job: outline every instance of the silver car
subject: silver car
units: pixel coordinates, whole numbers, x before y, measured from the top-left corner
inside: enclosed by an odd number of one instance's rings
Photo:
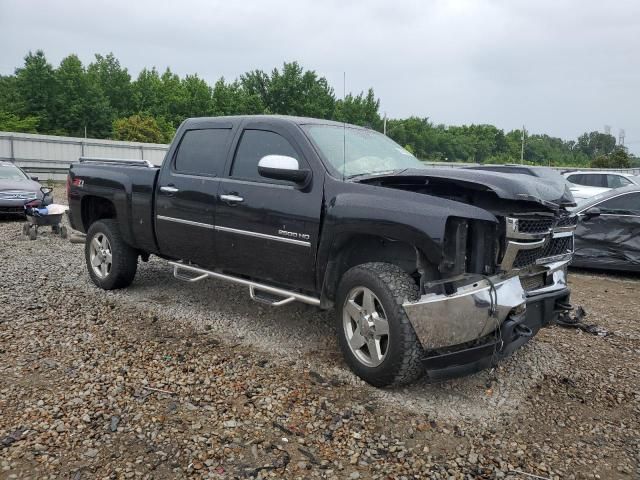
[[[42,204],[47,205],[53,202],[53,196],[50,189],[43,188],[41,184],[37,182],[37,178],[29,177],[23,170],[11,163],[7,162],[0,162],[0,215],[12,214],[24,215],[24,206],[29,203],[38,201]]]
[[[577,202],[583,201],[610,190],[632,185],[640,185],[640,176],[635,175],[628,173],[609,171],[568,171],[563,173],[563,175],[571,185],[571,190]]]

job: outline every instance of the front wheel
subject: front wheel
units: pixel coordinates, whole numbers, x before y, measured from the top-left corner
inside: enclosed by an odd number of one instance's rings
[[[99,287],[106,290],[125,288],[132,283],[136,273],[138,257],[137,251],[123,241],[117,222],[111,219],[106,219],[93,223],[87,233],[85,244],[85,258],[89,274],[94,284]]]
[[[377,387],[407,384],[419,378],[424,372],[422,364],[423,351],[420,343],[402,305],[407,300],[412,301],[418,299],[418,288],[415,282],[409,275],[396,265],[385,263],[367,263],[352,268],[345,273],[338,288],[336,300],[336,324],[339,343],[346,361],[360,378]]]

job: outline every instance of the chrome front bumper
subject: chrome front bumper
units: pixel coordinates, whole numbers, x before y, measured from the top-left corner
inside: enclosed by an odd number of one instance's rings
[[[423,348],[429,350],[459,345],[485,336],[496,330],[508,317],[511,313],[523,313],[526,309],[527,299],[536,295],[549,293],[566,289],[566,271],[568,260],[544,265],[544,272],[550,279],[550,283],[541,288],[526,292],[523,288],[518,276],[507,277],[503,275],[494,276],[488,280],[484,279],[459,288],[452,295],[434,294],[423,295],[418,301],[404,303],[403,306]]]

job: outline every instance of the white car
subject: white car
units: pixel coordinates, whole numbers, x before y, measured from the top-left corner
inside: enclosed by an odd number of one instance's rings
[[[570,188],[578,204],[581,201],[616,188],[619,188],[631,185],[640,185],[640,176],[627,173],[604,171],[572,171],[563,173],[563,175],[570,184]]]

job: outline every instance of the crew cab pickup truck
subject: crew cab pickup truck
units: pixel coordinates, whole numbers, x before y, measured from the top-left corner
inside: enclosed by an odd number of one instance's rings
[[[383,134],[364,128],[322,120],[281,116],[239,116],[188,119],[180,126],[160,168],[138,161],[81,158],[70,170],[68,186],[71,225],[86,234],[85,255],[89,275],[98,288],[111,289],[127,287],[133,282],[139,260],[155,255],[167,260],[176,278],[192,282],[213,278],[248,286],[251,298],[278,307],[297,300],[324,309],[335,308],[336,333],[346,362],[358,376],[377,387],[409,383],[426,372],[430,379],[449,378],[489,367],[524,344],[570,306],[565,272],[573,251],[573,233],[577,220],[566,208],[575,204],[564,180],[482,170],[429,168]]]

